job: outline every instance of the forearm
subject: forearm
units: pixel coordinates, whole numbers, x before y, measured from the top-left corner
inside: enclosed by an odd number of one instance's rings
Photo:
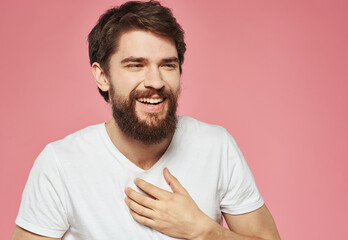
[[[191,240],[228,240],[226,239],[233,240],[266,240],[266,238],[262,238],[254,236],[246,236],[238,234],[228,229],[227,229],[208,217],[204,219],[203,218],[198,229],[195,236],[193,236]],[[276,238],[274,238],[267,238],[267,240],[272,240]]]
[[[28,231],[18,226],[16,226],[16,227],[11,238],[11,240],[60,240],[60,238],[51,238],[38,235]]]

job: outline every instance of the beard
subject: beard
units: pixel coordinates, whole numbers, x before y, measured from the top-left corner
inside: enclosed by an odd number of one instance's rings
[[[113,86],[111,84],[109,92],[113,117],[121,130],[128,136],[146,145],[158,144],[167,138],[173,135],[176,129],[177,119],[176,115],[178,94],[175,95],[172,91],[162,89],[156,90],[151,88],[145,91],[132,90],[129,95],[128,99],[122,97],[117,95]],[[156,94],[168,101],[168,107],[164,118],[161,119],[158,113],[146,113],[147,116],[145,120],[139,119],[135,109],[137,99],[150,97],[155,94]]]

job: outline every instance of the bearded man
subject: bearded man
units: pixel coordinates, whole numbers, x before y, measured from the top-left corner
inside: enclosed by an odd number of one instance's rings
[[[17,226],[13,235],[12,240],[25,239],[172,239],[280,239],[272,217],[265,205],[247,165],[233,138],[222,127],[210,125],[185,116],[176,116],[177,101],[180,89],[180,77],[186,48],[183,31],[169,9],[154,1],[146,2],[128,2],[103,14],[89,35],[89,51],[91,67],[100,93],[111,106],[113,117],[109,122],[91,126],[72,134],[61,140],[48,144],[36,160],[23,193],[22,201],[16,222]],[[220,226],[224,215],[230,230]]]

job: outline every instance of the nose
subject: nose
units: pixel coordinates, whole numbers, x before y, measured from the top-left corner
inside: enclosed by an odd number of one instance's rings
[[[149,68],[146,74],[144,81],[144,86],[147,88],[160,89],[164,87],[164,83],[161,72],[160,71],[157,66],[152,68]]]

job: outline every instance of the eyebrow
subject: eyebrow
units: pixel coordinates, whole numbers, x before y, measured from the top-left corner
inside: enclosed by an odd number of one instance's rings
[[[128,57],[122,60],[121,63],[121,64],[131,62],[138,62],[138,63],[142,62],[146,62],[147,60],[145,58],[139,57],[129,56],[131,57]]]
[[[142,57],[137,57],[131,56],[126,58],[125,57],[122,61],[121,59],[121,64],[132,62],[143,63],[141,62],[145,62],[149,61],[147,59]],[[179,63],[179,61],[177,57],[169,57],[171,58],[166,58],[162,59],[162,62],[166,63],[175,62]]]
[[[177,57],[173,57],[169,58],[166,58],[162,60],[164,63],[176,62],[179,63],[179,61]]]

